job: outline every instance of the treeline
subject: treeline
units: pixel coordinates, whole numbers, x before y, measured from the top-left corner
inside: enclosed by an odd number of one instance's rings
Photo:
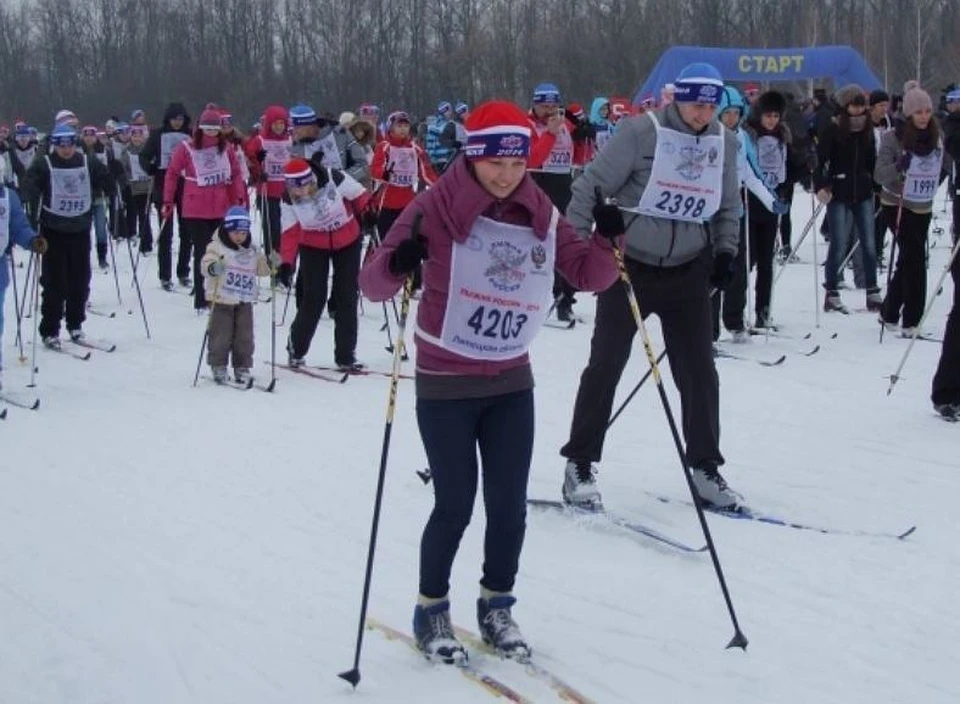
[[[531,86],[546,79],[557,83],[568,98],[584,101],[597,94],[632,95],[665,48],[678,44],[761,47],[849,44],[862,53],[878,75],[896,93],[905,80],[919,76],[923,84],[937,90],[960,77],[960,0],[347,0],[0,0],[0,118],[22,117],[44,127],[57,109],[67,107],[91,122],[142,107],[155,121],[168,100],[183,101],[192,111],[210,101],[229,107],[246,126],[268,102],[309,101],[317,110],[337,112],[370,100],[389,110],[401,107],[420,113],[432,110],[438,99],[477,101],[494,95],[527,102]]]

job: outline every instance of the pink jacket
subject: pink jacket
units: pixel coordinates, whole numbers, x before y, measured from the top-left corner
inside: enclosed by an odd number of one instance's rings
[[[174,203],[179,179],[184,178],[183,196],[181,206],[183,218],[210,220],[221,220],[232,205],[247,205],[247,192],[235,151],[228,143],[224,148],[230,165],[230,178],[226,183],[205,187],[198,186],[194,167],[190,152],[193,147],[193,139],[179,143],[173,153],[164,181],[164,203]],[[201,143],[203,149],[217,144],[217,138],[204,135]]]
[[[461,158],[445,171],[433,188],[421,194],[403,212],[388,233],[381,247],[376,250],[361,270],[359,280],[361,290],[371,301],[381,301],[393,296],[403,286],[403,278],[391,274],[388,267],[390,255],[401,241],[409,238],[415,213],[423,212],[419,233],[425,238],[429,256],[422,268],[423,291],[417,314],[418,327],[429,335],[440,337],[448,297],[453,242],[465,242],[475,221],[481,215],[498,221],[532,228],[537,236],[545,239],[549,226],[554,205],[528,174],[508,200],[499,201],[480,186],[471,173],[466,159]],[[582,291],[604,291],[617,280],[618,274],[610,242],[603,237],[595,236],[589,240],[581,239],[567,220],[560,217],[556,234],[556,267],[573,286]],[[436,346],[416,335],[418,372],[494,376],[505,370],[530,364],[527,355],[504,361],[490,361],[470,359]]]

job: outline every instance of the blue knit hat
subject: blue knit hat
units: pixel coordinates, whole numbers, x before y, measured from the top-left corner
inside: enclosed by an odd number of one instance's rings
[[[23,123],[18,123],[15,127],[15,137],[29,137],[31,134],[30,128],[27,124]]]
[[[63,124],[55,127],[50,136],[50,143],[55,146],[75,146],[77,143],[77,133],[74,128],[67,124]]]
[[[442,115],[447,112],[452,110],[451,102],[447,101],[441,101],[437,107],[437,114]]]
[[[249,214],[247,210],[240,206],[232,206],[227,212],[224,218],[223,229],[227,232],[231,232],[239,230],[249,232],[251,228],[251,222]]]
[[[960,102],[960,89],[956,89],[947,93],[946,98],[946,103],[953,103]]]
[[[461,116],[465,114],[469,111],[469,107],[464,101],[459,101],[456,105],[455,110],[456,114]]]
[[[290,108],[289,113],[291,123],[294,127],[301,126],[307,126],[316,124],[317,120],[317,116],[313,108],[304,104],[297,104]]]
[[[722,77],[718,70],[710,64],[702,62],[695,62],[685,67],[674,82],[675,86],[674,101],[680,103],[695,103],[718,104],[720,100],[722,91],[724,85]]]
[[[542,83],[537,85],[534,91],[532,100],[534,104],[559,104],[561,101],[561,96],[559,88],[555,85],[551,83]]]

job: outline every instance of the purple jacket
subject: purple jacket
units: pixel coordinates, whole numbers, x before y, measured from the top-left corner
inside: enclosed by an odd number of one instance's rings
[[[462,158],[454,162],[431,189],[422,193],[405,209],[388,233],[383,243],[368,260],[360,272],[359,282],[362,293],[372,301],[387,300],[403,286],[404,277],[392,275],[388,267],[389,258],[398,243],[410,237],[414,213],[423,212],[419,233],[426,238],[428,257],[422,268],[423,291],[418,310],[417,325],[427,334],[440,337],[447,303],[454,240],[461,243],[466,240],[476,219],[480,216],[515,225],[532,227],[537,237],[546,239],[554,205],[528,174],[508,200],[500,201],[486,191],[473,177],[466,159]],[[556,236],[556,267],[573,286],[581,291],[604,291],[617,280],[618,274],[610,242],[596,235],[589,240],[581,239],[567,220],[561,217],[558,222]],[[418,372],[494,376],[505,370],[530,364],[527,355],[496,362],[470,359],[438,347],[416,335]]]

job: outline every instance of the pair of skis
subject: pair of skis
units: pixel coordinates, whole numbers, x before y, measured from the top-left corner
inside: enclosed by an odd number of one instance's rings
[[[486,671],[482,663],[475,663],[467,659],[453,666],[458,672],[492,696],[520,704],[533,704],[534,701]],[[581,693],[543,665],[539,664],[532,658],[514,661],[527,675],[552,689],[560,701],[576,704],[594,704],[594,700]],[[418,653],[421,653],[414,638],[408,633],[401,631],[373,618],[368,618],[366,624],[368,629],[378,631],[389,640],[404,643]],[[490,647],[478,636],[469,630],[455,626],[455,634],[464,644],[475,651],[489,655],[494,653]]]

